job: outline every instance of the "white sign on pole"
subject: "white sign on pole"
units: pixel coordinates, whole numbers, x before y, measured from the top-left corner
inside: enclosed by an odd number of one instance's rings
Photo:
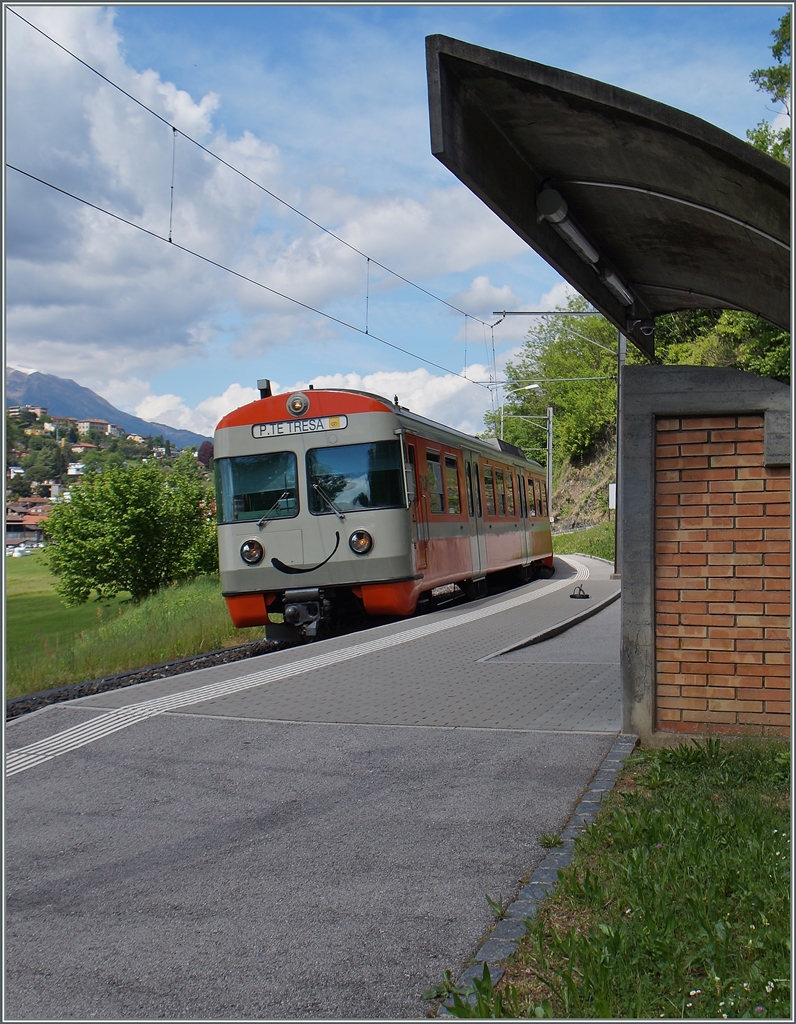
[[[609,491],[609,499],[608,504],[609,510],[616,510],[616,483],[609,483],[608,487]]]

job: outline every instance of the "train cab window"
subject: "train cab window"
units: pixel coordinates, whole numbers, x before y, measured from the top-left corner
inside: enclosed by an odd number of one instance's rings
[[[506,470],[506,502],[508,515],[515,516],[516,511],[515,506],[515,498],[514,491],[513,474],[511,470]]]
[[[498,510],[499,515],[506,515],[506,503],[504,479],[503,469],[495,468],[495,474]]]
[[[391,440],[310,450],[306,454],[309,506],[312,515],[333,515],[337,513],[367,509],[405,507],[400,442]]]
[[[444,513],[445,509],[444,498],[444,486],[439,452],[426,450],[428,481],[429,505],[431,513]]]
[[[461,501],[457,460],[455,456],[446,454],[444,459],[445,463],[445,483],[448,507],[448,511],[453,514],[461,514]]]
[[[548,508],[548,504],[546,484],[540,480],[539,482],[541,505],[541,515],[545,517],[549,516]]]
[[[217,502],[217,518],[219,523],[290,518],[298,516],[297,461],[294,452],[272,452],[216,460],[214,466]]]
[[[496,516],[495,491],[493,476],[493,471],[491,466],[484,466],[484,484],[486,507],[487,515]]]
[[[474,508],[473,491],[473,487],[471,469],[471,462],[465,462],[465,483],[469,517],[474,518],[475,513]]]

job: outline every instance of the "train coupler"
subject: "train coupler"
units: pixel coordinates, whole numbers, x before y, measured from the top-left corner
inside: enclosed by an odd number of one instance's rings
[[[323,596],[323,590],[316,588],[285,590],[283,597],[284,622],[289,625],[298,628],[306,638],[314,638],[317,634],[318,627],[321,621],[328,617],[331,610],[331,603]]]

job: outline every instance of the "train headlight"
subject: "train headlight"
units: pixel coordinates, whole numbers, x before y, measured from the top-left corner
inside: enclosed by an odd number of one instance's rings
[[[352,551],[360,556],[366,554],[373,548],[373,538],[367,531],[361,530],[357,530],[350,535],[349,540],[349,545]]]
[[[290,414],[296,416],[301,416],[309,409],[309,398],[304,394],[299,392],[291,395],[287,401],[287,409]]]
[[[263,559],[265,552],[261,543],[256,540],[247,540],[241,545],[240,552],[241,559],[249,565],[256,565]]]

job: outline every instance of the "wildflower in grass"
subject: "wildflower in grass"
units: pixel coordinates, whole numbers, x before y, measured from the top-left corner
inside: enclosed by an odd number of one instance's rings
[[[756,1006],[753,1012],[760,1013],[764,1012],[764,1007],[762,1006]]]
[[[774,987],[774,981],[770,981],[766,984],[765,989],[768,995],[769,994],[773,991]]]

